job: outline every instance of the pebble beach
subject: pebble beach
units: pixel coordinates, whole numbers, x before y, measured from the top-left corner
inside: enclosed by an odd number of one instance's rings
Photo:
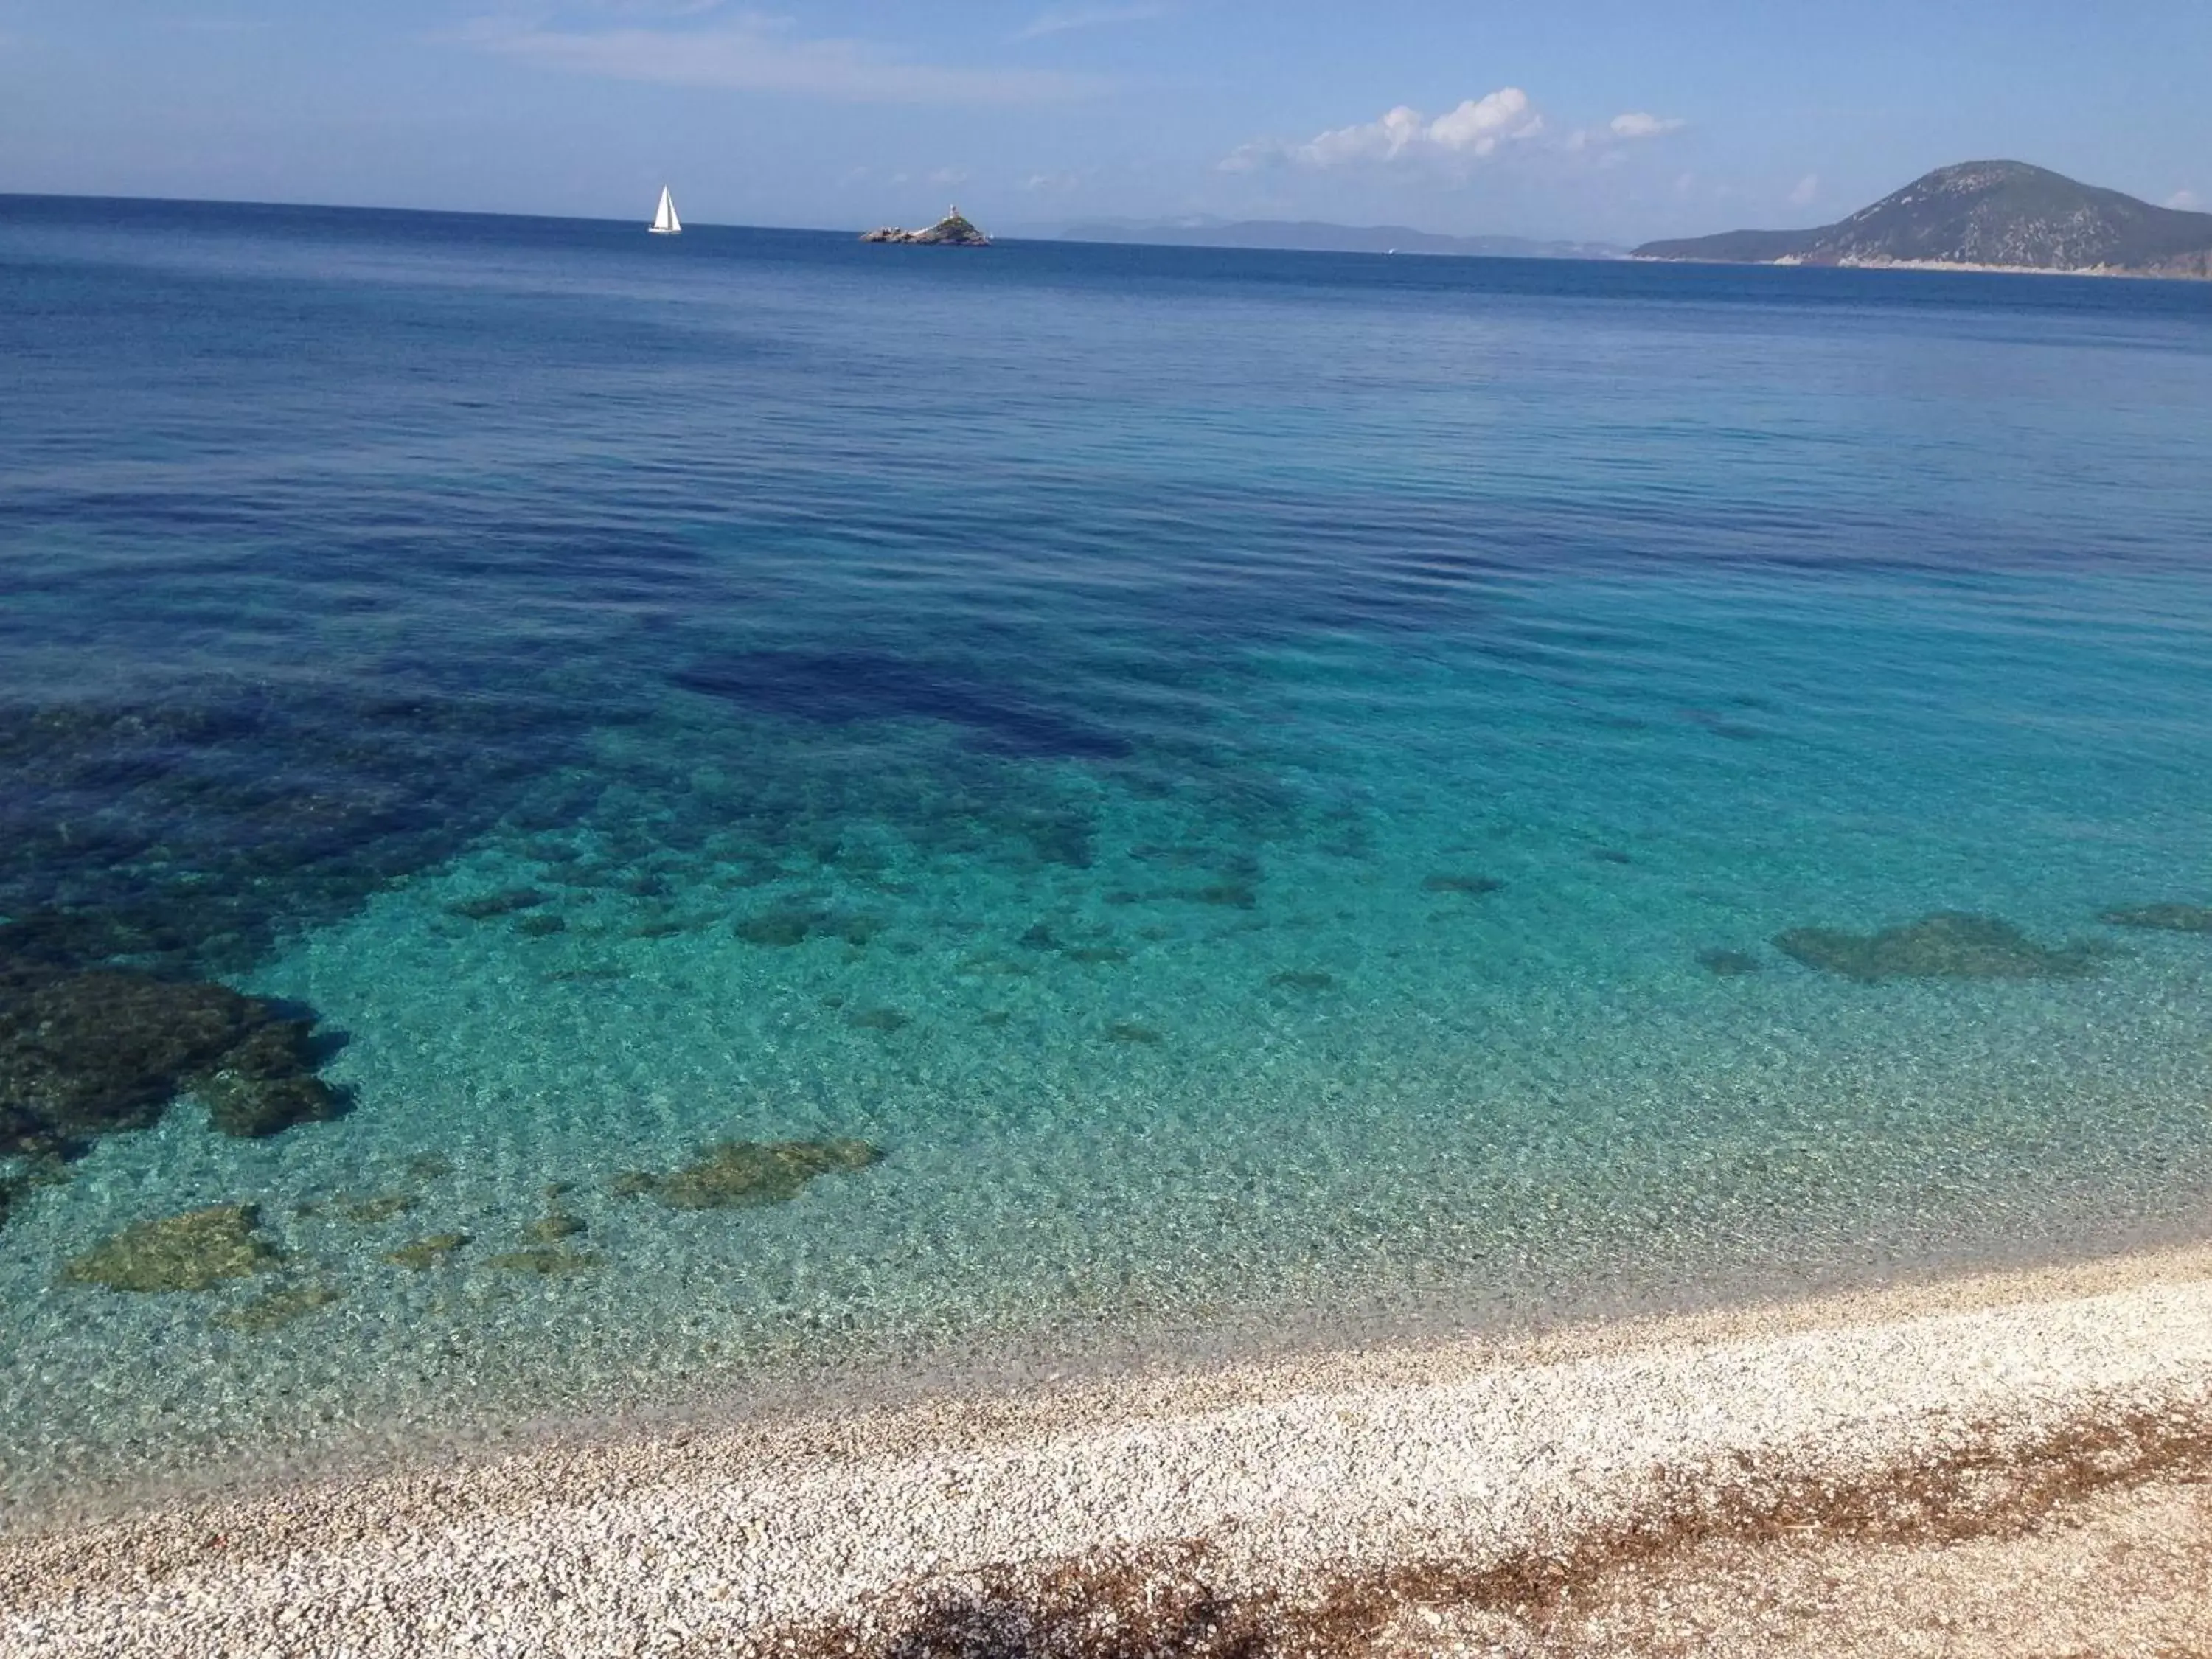
[[[2188,1589],[2212,1551],[2197,1479],[2212,1468],[2212,1252],[2198,1249],[1568,1331],[1519,1341],[1387,1346],[1162,1376],[947,1395],[876,1410],[793,1413],[601,1438],[567,1430],[508,1455],[351,1474],[13,1537],[0,1544],[0,1647],[11,1655],[1270,1653],[1674,1651],[1683,1638],[1767,1652],[1819,1632],[1905,1652],[1902,1620],[1925,1615],[1929,1651],[2013,1653],[2079,1624],[2158,1640],[2156,1607],[2188,1617]],[[1976,1630],[1973,1599],[1942,1591],[1942,1571],[1969,1550],[1984,1590],[2044,1555],[2105,1550],[2134,1560],[2133,1575],[2028,1571],[2033,1593],[1998,1599]]]

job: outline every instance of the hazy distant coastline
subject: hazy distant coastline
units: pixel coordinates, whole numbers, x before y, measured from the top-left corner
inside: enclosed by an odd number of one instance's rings
[[[1177,221],[1097,220],[1066,224],[1053,234],[1058,240],[1289,251],[1447,255],[1462,257],[1616,259],[1629,254],[1626,246],[1610,242],[1556,240],[1499,235],[1453,236],[1392,225],[1356,227],[1317,221],[1227,221],[1203,218]]]

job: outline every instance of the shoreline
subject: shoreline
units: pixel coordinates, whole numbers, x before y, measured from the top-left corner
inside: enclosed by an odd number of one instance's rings
[[[1115,1325],[1094,1319],[978,1331],[957,1344],[885,1338],[761,1357],[705,1377],[683,1375],[664,1383],[635,1370],[612,1395],[562,1389],[520,1401],[495,1391],[428,1413],[344,1415],[325,1432],[224,1433],[126,1444],[125,1453],[11,1466],[0,1456],[0,1541],[128,1522],[147,1515],[252,1504],[266,1497],[533,1456],[543,1449],[654,1442],[835,1419],[843,1424],[963,1405],[1010,1410],[1049,1398],[1060,1421],[1090,1402],[1109,1417],[1125,1416],[1146,1401],[1176,1412],[1200,1398],[1243,1398],[1318,1364],[1345,1377],[1420,1376],[1433,1354],[1530,1356],[1654,1330],[1731,1329],[1754,1315],[1772,1322],[1826,1317],[1868,1296],[1966,1295],[1972,1285],[2008,1297],[2053,1272],[2083,1284],[2104,1265],[2212,1251],[2202,1228],[2132,1224],[2028,1256],[1969,1247],[1945,1253],[1879,1254],[1854,1265],[1783,1261],[1668,1284],[1594,1279],[1536,1304],[1454,1293],[1385,1295],[1355,1310],[1345,1297],[1188,1310],[1170,1322]]]
[[[2016,265],[1938,260],[1869,259],[1812,260],[1794,257],[1760,260],[1704,258],[1631,253],[1624,257],[1628,262],[1654,264],[1685,264],[1819,270],[1900,270],[1967,274],[1997,274],[2189,283],[2212,280],[2206,272],[2104,265],[2081,267]]]
[[[1340,1350],[1188,1372],[957,1395],[903,1405],[560,1440],[468,1463],[304,1484],[0,1540],[0,1650],[11,1653],[415,1651],[474,1633],[471,1651],[878,1652],[900,1635],[1007,1617],[1078,1626],[1115,1608],[1196,1607],[1289,1644],[1251,1651],[1368,1652],[1409,1611],[1456,1617],[1495,1592],[1542,1602],[1545,1585],[1723,1536],[1739,1543],[1943,1528],[1961,1538],[2048,1506],[2212,1465],[2212,1247],[1795,1301],[1575,1328],[1521,1340],[1467,1339]]]

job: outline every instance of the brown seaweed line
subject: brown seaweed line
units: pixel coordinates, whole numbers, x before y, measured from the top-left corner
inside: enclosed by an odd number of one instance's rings
[[[1914,1545],[2019,1536],[2055,1512],[2103,1492],[2136,1488],[2159,1478],[2212,1479],[2212,1401],[2190,1407],[2094,1413],[2021,1442],[1990,1423],[1970,1425],[1970,1443],[1921,1462],[1847,1480],[1797,1477],[1760,1482],[1747,1455],[1663,1471],[1656,1500],[1629,1524],[1571,1539],[1535,1538],[1508,1559],[1477,1564],[1438,1556],[1338,1575],[1299,1595],[1236,1590],[1213,1569],[1213,1549],[1202,1540],[1037,1565],[993,1566],[866,1603],[843,1620],[787,1627],[738,1644],[733,1650],[784,1659],[1350,1659],[1367,1655],[1395,1615],[1423,1606],[1509,1613],[1543,1631],[1559,1623],[1577,1592],[1621,1565],[1660,1563],[1717,1540],[1747,1543],[1820,1539]]]

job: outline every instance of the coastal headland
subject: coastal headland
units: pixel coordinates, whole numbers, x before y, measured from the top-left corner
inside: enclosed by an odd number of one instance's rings
[[[602,1437],[550,1435],[523,1450],[155,1509],[95,1524],[22,1531],[0,1543],[0,1650],[10,1654],[653,1654],[1188,1656],[1676,1653],[2184,1651],[2212,1610],[2212,1250],[2199,1249],[1565,1332],[1539,1339],[1369,1347],[1183,1374],[945,1396],[921,1405]]]
[[[1741,230],[1700,237],[1647,243],[1633,251],[1638,259],[1711,263],[2135,276],[2175,279],[2212,279],[2212,214],[2160,206],[2017,161],[1987,160],[1942,167],[1836,223],[1801,230]]]

